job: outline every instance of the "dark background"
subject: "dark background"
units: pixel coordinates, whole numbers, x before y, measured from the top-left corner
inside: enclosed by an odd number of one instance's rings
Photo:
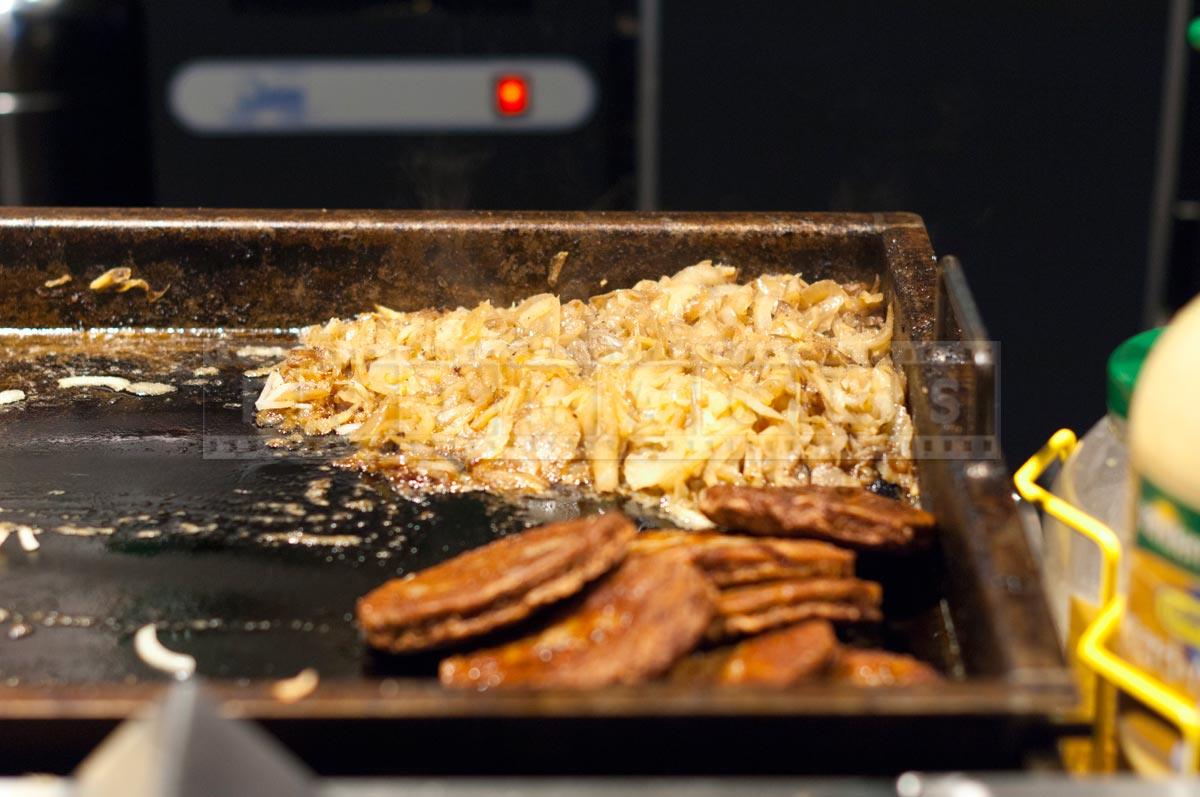
[[[1166,4],[1141,0],[1085,5],[1059,0],[1037,3],[878,2],[784,3],[754,0],[734,4],[706,1],[663,5],[662,206],[673,209],[914,211],[924,216],[936,252],[960,255],[991,335],[1001,343],[1002,436],[1011,465],[1018,464],[1062,425],[1082,432],[1104,414],[1105,358],[1118,341],[1140,330],[1165,41]]]
[[[929,0],[902,2],[779,3],[766,0],[614,0],[577,4],[540,0],[354,0],[350,2],[259,0],[59,0],[18,5],[0,23],[0,91],[61,92],[71,113],[0,115],[0,200],[8,204],[592,209],[913,211],[924,216],[936,251],[960,255],[992,336],[1001,342],[1003,442],[1014,465],[1064,424],[1082,432],[1104,414],[1104,361],[1113,346],[1148,323],[1143,307],[1176,307],[1200,286],[1200,126],[1185,122],[1172,230],[1175,240],[1166,298],[1145,294],[1168,37],[1182,41],[1183,30],[1169,28],[1168,0],[1118,0],[1108,3],[1008,0],[985,4]],[[569,55],[588,65],[601,87],[599,113],[582,128],[565,134],[206,138],[185,132],[165,110],[165,86],[178,67],[197,57],[484,55]],[[660,14],[654,160],[638,156],[639,104],[639,50],[655,6]],[[636,188],[648,180],[658,187],[652,199]],[[1200,104],[1200,93],[1187,90],[1187,108]],[[19,185],[12,180],[14,162],[25,166]],[[1188,71],[1200,60],[1188,49]]]

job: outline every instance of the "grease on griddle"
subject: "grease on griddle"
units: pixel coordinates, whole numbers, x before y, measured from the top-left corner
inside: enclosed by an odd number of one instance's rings
[[[257,540],[261,543],[294,545],[305,547],[352,547],[360,545],[364,542],[363,538],[357,535],[345,534],[314,534],[301,531],[290,531],[288,532],[269,532],[258,535]]]
[[[884,497],[899,501],[904,499],[903,488],[898,484],[891,482],[879,477],[866,488],[876,494]]]
[[[180,521],[176,527],[181,532],[187,534],[198,534],[216,531],[219,523],[213,522],[201,525],[185,521]]]
[[[308,484],[305,494],[306,499],[311,503],[318,506],[325,507],[330,506],[328,495],[332,482],[331,478],[326,477],[311,480]]]

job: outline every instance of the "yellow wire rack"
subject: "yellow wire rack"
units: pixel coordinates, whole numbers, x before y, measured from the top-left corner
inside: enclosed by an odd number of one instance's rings
[[[1099,614],[1084,630],[1075,649],[1077,660],[1097,675],[1089,720],[1093,728],[1090,760],[1092,771],[1105,772],[1115,768],[1116,733],[1115,688],[1134,697],[1177,727],[1184,741],[1183,771],[1193,775],[1200,767],[1200,709],[1192,699],[1118,656],[1108,648],[1108,642],[1118,628],[1126,606],[1124,597],[1117,594],[1117,578],[1122,551],[1119,539],[1108,526],[1041,487],[1036,481],[1056,459],[1065,460],[1077,445],[1076,434],[1067,428],[1054,433],[1046,445],[1017,470],[1013,481],[1020,496],[1085,536],[1098,546],[1102,555]]]

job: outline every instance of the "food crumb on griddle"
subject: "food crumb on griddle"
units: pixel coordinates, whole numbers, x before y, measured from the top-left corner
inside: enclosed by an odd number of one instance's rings
[[[175,386],[163,383],[151,382],[138,382],[129,384],[124,391],[139,396],[158,396],[177,391]]]
[[[149,302],[153,303],[163,296],[171,286],[169,284],[160,290],[153,290],[145,279],[132,277],[132,269],[128,267],[119,267],[110,269],[91,281],[89,289],[98,293],[111,292],[124,293],[133,289],[140,289],[145,292]]]
[[[168,649],[158,638],[156,625],[148,624],[138,629],[134,637],[134,649],[140,659],[149,667],[172,675],[181,680],[188,678],[195,672],[197,664],[196,659],[192,656]]]
[[[58,379],[59,389],[101,387],[117,392],[124,392],[142,397],[158,396],[177,391],[175,386],[163,383],[142,381],[132,382],[127,378],[111,375],[78,375]]]
[[[57,381],[60,389],[74,388],[103,387],[118,392],[122,391],[132,383],[123,377],[108,375],[82,375],[61,378]]]
[[[41,533],[41,529],[15,522],[0,522],[0,548],[4,545],[10,535],[16,534],[20,545],[27,553],[35,551],[41,546],[35,536]]]
[[[106,526],[78,526],[70,524],[63,524],[52,529],[55,533],[66,536],[88,537],[99,536],[106,536],[114,534],[114,528]]]
[[[565,251],[560,251],[552,258],[547,278],[547,284],[552,288],[556,286],[563,267],[569,256],[569,252]]]
[[[259,359],[284,357],[288,354],[288,350],[280,346],[254,345],[239,347],[234,354],[241,358],[255,358]]]
[[[40,543],[37,538],[35,531],[32,527],[25,526],[17,530],[17,535],[20,546],[26,552],[32,553],[40,548]]]
[[[34,627],[26,623],[16,623],[10,627],[7,633],[8,639],[15,641],[26,637],[30,635],[34,632]]]
[[[271,688],[272,697],[279,702],[288,703],[296,702],[306,697],[314,691],[319,683],[319,673],[311,667],[302,670],[293,677],[276,681]]]

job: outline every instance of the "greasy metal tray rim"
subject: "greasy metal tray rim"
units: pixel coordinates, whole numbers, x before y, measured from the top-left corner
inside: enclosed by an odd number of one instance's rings
[[[332,680],[322,682],[311,694],[296,702],[282,702],[271,694],[271,682],[202,681],[219,700],[226,715],[259,719],[344,719],[654,717],[788,716],[809,717],[831,714],[961,716],[976,715],[1045,716],[1047,712],[1068,710],[1075,704],[1068,672],[1061,680],[1039,677],[1037,684],[1016,684],[1008,679],[979,679],[945,682],[926,686],[869,688],[816,682],[783,688],[707,688],[655,683],[640,686],[571,691],[515,689],[480,692],[445,688],[435,682],[417,679],[384,679],[372,682]],[[117,719],[127,717],[162,695],[168,684],[143,683],[132,685],[112,684],[0,687],[0,719]]]

